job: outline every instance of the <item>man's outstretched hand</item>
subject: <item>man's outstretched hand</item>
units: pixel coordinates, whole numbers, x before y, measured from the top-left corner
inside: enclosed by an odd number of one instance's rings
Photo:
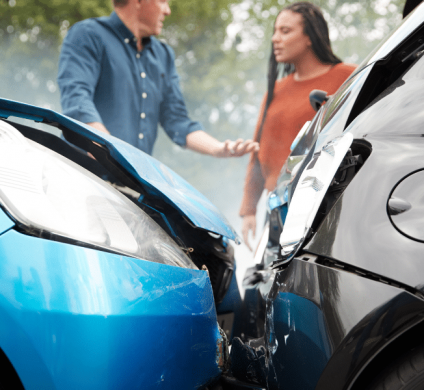
[[[218,151],[215,157],[239,157],[252,152],[259,152],[259,144],[249,139],[248,140],[238,139],[235,141],[227,140],[222,143],[222,149]]]
[[[200,153],[210,155],[214,157],[239,157],[252,152],[259,152],[259,145],[256,141],[239,139],[235,141],[227,140],[222,143],[202,130],[198,130],[187,135],[186,143],[187,148]]]

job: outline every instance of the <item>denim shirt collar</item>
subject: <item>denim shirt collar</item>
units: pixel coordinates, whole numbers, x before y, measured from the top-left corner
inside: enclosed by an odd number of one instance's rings
[[[109,17],[109,23],[112,28],[121,36],[126,43],[130,42],[136,48],[136,39],[134,35],[121,20],[114,10]],[[151,44],[151,37],[145,37],[142,39],[143,49],[147,49]]]

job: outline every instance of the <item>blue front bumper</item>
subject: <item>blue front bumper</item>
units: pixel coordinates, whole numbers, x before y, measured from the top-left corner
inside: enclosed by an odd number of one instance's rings
[[[220,337],[211,285],[206,272],[174,267],[25,235],[11,229],[0,235],[0,346],[15,368],[26,389],[198,389],[220,375],[217,350]]]

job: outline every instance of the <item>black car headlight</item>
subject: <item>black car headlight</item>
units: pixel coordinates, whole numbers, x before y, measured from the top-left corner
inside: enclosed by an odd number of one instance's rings
[[[142,259],[175,266],[198,269],[171,238],[145,213],[123,195],[94,175],[58,154],[26,138],[12,126],[0,120],[0,203],[25,231],[42,236],[48,235],[52,238],[70,240],[75,243],[103,249]]]
[[[281,252],[284,260],[290,260],[301,246],[307,236],[324,197],[343,159],[351,146],[353,139],[352,134],[348,132],[342,136],[334,139],[315,152],[312,159],[301,173],[298,184],[292,197],[285,222],[283,231],[280,237]]]

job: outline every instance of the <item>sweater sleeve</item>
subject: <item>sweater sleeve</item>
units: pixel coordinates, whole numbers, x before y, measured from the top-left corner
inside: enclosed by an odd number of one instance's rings
[[[242,201],[239,214],[241,216],[252,215],[256,215],[256,207],[264,188],[265,182],[258,157],[258,153],[251,153],[250,159],[247,170]],[[259,129],[262,121],[267,95],[266,93],[261,104],[260,114],[257,122],[254,136],[254,140],[257,141]]]

